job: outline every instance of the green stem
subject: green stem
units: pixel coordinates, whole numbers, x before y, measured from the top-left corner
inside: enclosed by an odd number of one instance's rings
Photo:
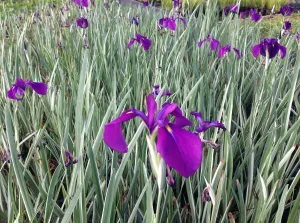
[[[160,209],[162,197],[163,190],[159,189],[158,196],[156,211],[156,214],[155,223],[159,223],[160,221],[159,222],[160,216]]]

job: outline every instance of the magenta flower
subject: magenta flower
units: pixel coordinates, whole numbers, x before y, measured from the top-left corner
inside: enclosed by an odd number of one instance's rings
[[[190,113],[198,120],[199,124],[199,125],[196,130],[197,133],[205,132],[206,131],[210,128],[213,127],[220,128],[226,131],[226,128],[224,124],[216,120],[216,121],[211,122],[207,120],[205,121],[203,121],[202,114],[200,112],[196,112],[194,111]]]
[[[249,10],[248,10],[241,13],[241,18],[244,19],[245,19],[247,15],[250,15],[251,16],[251,20],[255,22],[258,22],[261,18],[262,16],[253,9]]]
[[[222,47],[218,50],[218,57],[221,58],[225,56],[225,55],[231,51],[231,46],[230,44],[226,45],[228,46]],[[238,49],[234,48],[233,49],[239,60],[242,56],[242,54]]]
[[[143,1],[143,6],[145,7],[149,6],[149,2],[147,1]]]
[[[199,43],[198,41],[198,47],[200,48],[204,42],[206,42],[210,43],[211,50],[216,50],[220,44],[220,43],[219,41],[215,39],[210,37],[210,34],[208,34],[207,38],[204,38],[206,39],[200,41]]]
[[[194,174],[196,170],[200,167],[202,158],[202,144],[199,136],[183,128],[193,124],[183,115],[181,110],[177,104],[172,104],[167,102],[163,104],[162,108],[158,111],[156,102],[153,94],[149,94],[146,99],[146,106],[148,111],[148,115],[134,108],[125,111],[116,119],[105,125],[104,132],[104,143],[112,149],[121,153],[125,153],[128,151],[126,142],[122,132],[122,123],[126,122],[136,117],[141,118],[151,134],[157,131],[157,150],[168,166],[172,167],[184,177],[188,177]],[[175,117],[175,121],[170,121],[169,116]]]
[[[281,55],[282,60],[286,55],[286,47],[283,46],[278,43],[278,39],[268,38],[270,39],[265,39],[261,40],[259,44],[253,46],[252,49],[252,53],[255,58],[257,58],[259,55],[260,54],[265,57],[266,57],[267,52],[270,60],[271,59],[275,57],[280,51]]]
[[[286,31],[291,29],[292,25],[291,22],[287,21],[285,21],[283,25],[283,29]]]
[[[160,91],[160,86],[159,85],[155,85],[153,86],[153,90],[152,94],[159,95],[161,90]],[[170,90],[165,90],[167,91],[163,92],[161,96],[168,96],[168,97],[172,95],[172,94]]]
[[[66,157],[65,166],[66,167],[70,166],[72,164],[76,164],[78,161],[78,159],[67,150],[65,152]]]
[[[28,86],[38,94],[43,95],[45,95],[47,92],[48,88],[46,84],[42,82],[34,82],[31,80],[24,80],[20,78],[17,78],[16,82],[13,85],[13,86],[7,93],[8,98],[13,100],[17,100],[19,101],[23,99],[24,94],[27,87]]]
[[[130,51],[131,47],[134,43],[135,42],[139,43],[144,49],[145,51],[149,50],[149,49],[151,45],[152,41],[145,36],[139,35],[141,34],[136,33],[136,38],[132,38],[128,44],[127,47]]]
[[[85,28],[83,29],[88,28],[88,20],[86,18],[82,17],[80,18],[78,18],[77,21],[77,26],[81,27],[79,28]]]
[[[237,14],[239,10],[239,5],[237,4],[231,4],[233,5],[226,6],[224,9],[224,13],[226,16],[230,13],[229,12],[235,13],[233,14]]]
[[[75,3],[80,6],[84,7],[88,7],[88,0],[74,0]]]
[[[292,14],[293,10],[293,8],[291,6],[287,5],[283,6],[280,8],[280,13],[284,16],[290,16]]]
[[[168,28],[173,31],[177,30],[176,29],[176,20],[181,20],[184,25],[186,25],[186,20],[183,18],[176,18],[170,17],[172,18],[166,17],[159,19],[159,23],[158,23],[160,27],[167,28]]]
[[[180,9],[182,8],[182,2],[179,0],[172,0],[173,2],[173,8],[177,8],[177,6],[179,10]]]

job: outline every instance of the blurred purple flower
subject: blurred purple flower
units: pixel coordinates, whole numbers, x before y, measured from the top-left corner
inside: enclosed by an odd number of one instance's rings
[[[86,18],[82,17],[80,18],[78,18],[77,21],[77,26],[78,26],[85,29],[86,28],[88,28],[88,20]]]
[[[173,2],[173,8],[176,8],[181,9],[182,7],[182,2],[179,0],[172,0]]]
[[[245,17],[249,15],[251,16],[251,20],[255,22],[258,22],[261,18],[262,16],[257,12],[255,11],[257,10],[251,9],[246,11],[245,11],[241,13],[241,18],[243,19],[247,18]]]
[[[204,42],[206,42],[210,43],[211,50],[216,50],[220,44],[220,43],[219,41],[215,39],[210,37],[210,34],[208,34],[207,38],[204,38],[206,39],[200,41],[199,43],[198,41],[198,47],[200,48]]]
[[[67,150],[65,152],[66,157],[65,166],[66,167],[70,166],[72,164],[76,164],[78,161],[78,159],[72,154]]]
[[[184,129],[184,127],[193,125],[183,114],[177,104],[172,104],[167,102],[163,104],[162,108],[158,111],[157,104],[153,94],[149,94],[146,99],[146,103],[148,114],[145,113],[134,108],[124,111],[118,118],[105,125],[104,132],[104,142],[112,149],[121,153],[125,153],[128,151],[126,142],[122,132],[122,123],[126,122],[136,117],[140,117],[143,121],[151,134],[155,131],[157,131],[157,150],[168,166],[173,168],[186,178],[194,174],[197,169],[200,168],[202,157],[202,144],[198,135],[196,135],[189,131]],[[168,117],[169,115],[175,117],[175,121],[171,122]]]
[[[253,46],[252,49],[252,53],[255,58],[256,58],[260,55],[259,54],[265,57],[267,57],[266,56],[268,52],[269,59],[271,59],[275,57],[280,51],[281,55],[282,60],[286,55],[286,47],[283,46],[279,44],[278,39],[270,38],[269,39],[265,39],[261,40],[259,44]]]
[[[104,2],[104,8],[108,9],[109,7],[109,6],[108,2]]]
[[[137,26],[139,26],[139,22],[138,18],[134,17],[133,17],[131,22]]]
[[[205,132],[208,129],[212,127],[220,128],[226,131],[226,128],[224,124],[216,120],[216,121],[211,122],[207,120],[203,122],[202,113],[193,111],[193,112],[190,113],[198,120],[199,124],[199,125],[196,130],[197,133]]]
[[[291,22],[287,21],[285,21],[283,25],[283,29],[287,31],[288,30],[290,30],[292,26]]]
[[[43,95],[45,95],[47,92],[48,88],[46,84],[42,82],[34,82],[31,80],[24,80],[18,77],[15,83],[11,89],[7,92],[7,95],[9,99],[18,100],[18,101],[22,100],[27,86],[28,86],[38,94]]]
[[[284,16],[290,16],[292,14],[293,10],[293,8],[291,6],[287,5],[283,6],[280,8],[280,13]]]
[[[155,85],[153,86],[153,90],[152,94],[159,95],[161,90],[160,91],[160,86],[159,85]],[[167,90],[164,92],[163,92],[161,96],[171,96],[172,94],[170,90],[169,89]]]
[[[298,31],[294,37],[297,41],[300,41],[300,32]]]
[[[143,1],[143,6],[145,7],[149,6],[149,2],[147,1]]]
[[[1,160],[4,162],[10,163],[11,161],[11,156],[9,148],[8,150],[4,150],[2,154]],[[20,159],[21,158],[21,154],[17,154],[17,158]]]
[[[141,34],[136,33],[136,38],[132,38],[128,44],[127,47],[130,51],[131,47],[134,43],[135,42],[139,43],[144,49],[145,51],[149,50],[149,49],[151,45],[152,41],[145,36],[139,35]]]
[[[80,6],[84,7],[88,7],[88,0],[74,0],[75,3]]]
[[[164,28],[168,28],[173,31],[177,30],[176,29],[176,20],[181,20],[184,25],[186,25],[186,20],[183,18],[176,18],[170,17],[172,18],[166,17],[159,19],[159,23],[158,21],[159,26]]]
[[[226,6],[224,9],[224,13],[226,16],[230,13],[229,12],[235,13],[233,14],[237,14],[239,10],[239,5],[237,4],[231,4],[233,5]]]

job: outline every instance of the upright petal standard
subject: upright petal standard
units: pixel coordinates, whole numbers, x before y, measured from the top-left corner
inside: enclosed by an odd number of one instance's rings
[[[288,5],[285,5],[280,8],[280,13],[284,16],[290,16],[292,14],[293,10],[293,8],[292,7]]]
[[[82,17],[80,18],[78,18],[77,21],[77,26],[81,27],[79,28],[84,28],[84,29],[88,28],[88,20],[86,18]]]

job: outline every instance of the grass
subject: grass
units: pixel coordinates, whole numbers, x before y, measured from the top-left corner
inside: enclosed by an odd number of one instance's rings
[[[287,47],[287,55],[284,59],[274,58],[266,66],[262,65],[264,58],[253,59],[250,48],[261,41],[263,22],[253,24],[248,20],[242,23],[237,16],[230,15],[219,22],[218,9],[215,4],[208,4],[205,15],[201,12],[198,18],[189,15],[186,27],[178,23],[177,31],[172,36],[168,30],[157,30],[157,20],[165,15],[161,12],[154,12],[149,8],[127,8],[112,4],[108,11],[101,3],[86,10],[71,6],[69,12],[63,14],[57,10],[51,11],[51,17],[42,12],[41,17],[34,25],[32,16],[26,16],[24,20],[17,20],[12,14],[1,20],[0,93],[0,132],[1,152],[8,148],[12,151],[10,164],[1,161],[0,170],[0,210],[2,221],[39,222],[195,222],[296,222],[299,218],[299,169],[300,107],[299,98],[300,88],[299,71],[300,67],[299,44],[295,39],[284,36],[279,43]],[[169,99],[157,98],[160,105],[167,100],[178,104],[186,116],[192,119],[190,111],[202,111],[205,120],[221,120],[227,126],[227,131],[210,130],[205,133],[204,138],[221,144],[220,153],[205,145],[201,167],[191,178],[185,179],[172,169],[176,183],[174,189],[167,185],[160,190],[149,165],[147,132],[139,119],[133,120],[123,125],[129,153],[119,154],[109,149],[103,142],[104,125],[116,117],[124,110],[133,106],[138,109],[145,110],[144,101],[147,94],[151,92],[153,84],[159,84],[164,89],[168,88],[174,93]],[[22,102],[9,100],[6,95],[17,77],[47,82],[49,89],[47,95],[39,96],[28,89]],[[197,42],[209,34],[220,40],[222,45],[230,44],[243,52],[243,57],[238,61],[232,51],[221,59],[206,45],[198,49]],[[137,43],[130,51],[125,47],[136,31],[152,39],[151,49],[146,53]],[[65,152],[66,148],[79,159],[77,164],[65,167]],[[75,22],[80,15],[89,19],[89,27],[85,30],[76,27]],[[202,203],[201,194],[207,187],[212,201]],[[140,19],[138,28],[130,22],[132,17],[138,15]],[[83,48],[85,32],[89,43],[89,49]],[[70,27],[62,27],[67,18],[71,23]],[[17,160],[17,152],[22,154],[21,160]],[[271,30],[279,28],[275,25],[269,26]],[[60,40],[62,47],[57,47]]]

